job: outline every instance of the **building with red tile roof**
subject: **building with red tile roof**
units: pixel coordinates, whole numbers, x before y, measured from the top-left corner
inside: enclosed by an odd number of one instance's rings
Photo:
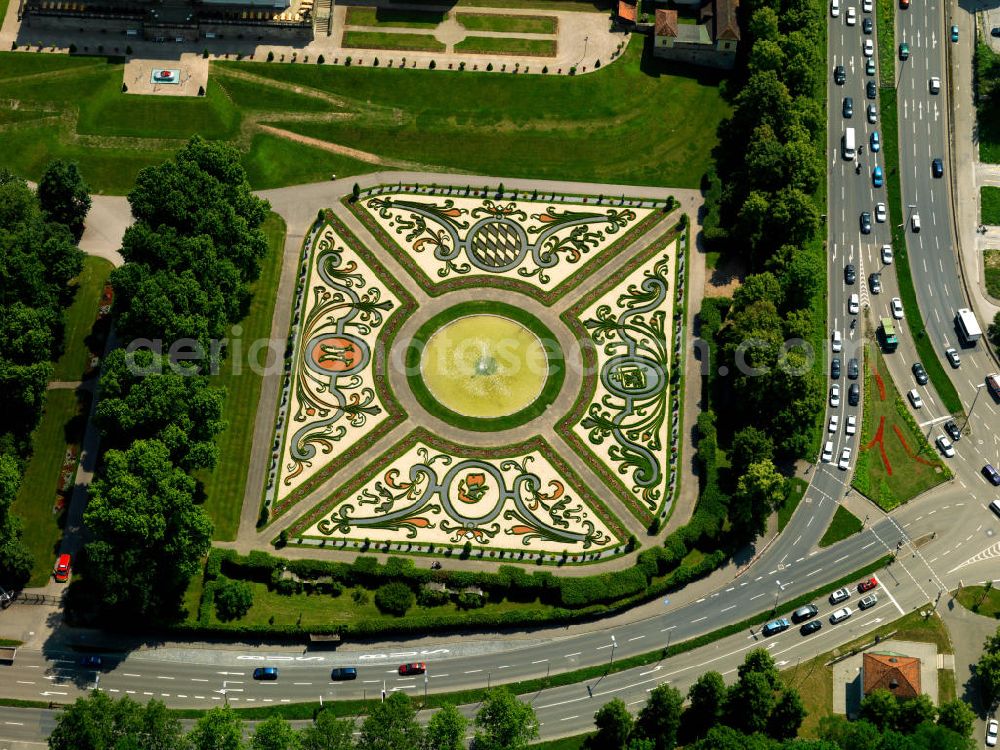
[[[878,689],[886,689],[899,699],[913,698],[921,693],[920,659],[893,653],[867,653],[863,654],[861,672],[862,697]]]

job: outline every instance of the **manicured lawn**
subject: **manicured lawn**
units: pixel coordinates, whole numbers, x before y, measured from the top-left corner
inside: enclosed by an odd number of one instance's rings
[[[60,473],[69,443],[79,443],[82,439],[90,397],[86,392],[78,393],[72,390],[50,390],[47,395],[46,406],[40,423],[32,436],[33,454],[26,469],[19,492],[12,506],[13,513],[22,519],[25,543],[34,555],[34,568],[28,586],[45,586],[51,573],[61,535],[60,518],[53,510]]]
[[[93,67],[106,64],[103,58],[69,56],[61,54],[52,54],[29,52],[0,52],[0,80],[13,78],[24,75],[28,75],[87,67]],[[0,0],[0,9],[7,7],[8,0]],[[0,10],[0,19],[2,19],[2,10]]]
[[[457,19],[460,24],[470,31],[489,31],[515,33],[530,33],[553,34],[557,33],[558,23],[557,17],[548,16],[505,15],[478,13],[457,13]]]
[[[294,112],[327,112],[336,110],[333,103],[326,97],[299,94],[275,82],[271,85],[266,85],[256,82],[225,75],[221,73],[215,76],[215,81],[225,92],[233,104],[239,109],[247,111]]]
[[[989,294],[996,298],[1000,298],[1000,250],[994,249],[984,251],[984,267],[986,288]]]
[[[454,46],[455,53],[477,53],[510,55],[555,57],[557,46],[554,40],[521,39],[515,38],[478,37],[469,37]]]
[[[430,35],[418,34],[396,34],[385,32],[371,32],[346,30],[343,35],[342,46],[346,48],[359,48],[363,49],[444,52],[447,47]]]
[[[894,630],[893,638],[904,641],[936,643],[939,653],[953,653],[947,630],[940,618],[935,616],[926,619],[920,616],[919,611],[914,611],[867,634],[858,639],[807,661],[803,661],[779,673],[784,684],[797,688],[808,714],[803,723],[798,736],[805,738],[816,738],[820,719],[832,714],[833,686],[833,668],[825,665],[828,661],[872,641],[876,634],[884,637]],[[830,626],[824,623],[824,629]]]
[[[842,506],[838,506],[830,525],[821,539],[819,543],[819,547],[826,547],[849,537],[858,532],[862,529],[862,522],[855,516]]]
[[[956,681],[954,669],[938,669],[938,704],[955,699],[956,695]]]
[[[807,482],[800,478],[795,477],[788,480],[787,485],[786,498],[784,503],[778,511],[778,531],[782,531],[790,520],[794,512],[801,500],[808,486]]]
[[[252,287],[252,301],[249,313],[242,323],[241,347],[242,357],[228,356],[218,375],[211,377],[213,385],[223,387],[227,390],[224,412],[227,428],[216,439],[220,454],[219,461],[212,473],[202,477],[206,498],[204,506],[215,525],[215,539],[228,541],[234,539],[238,528],[261,386],[261,375],[251,369],[246,359],[248,349],[253,342],[269,337],[282,259],[286,227],[280,217],[270,213],[263,226],[269,241],[269,252],[262,265],[260,278]]]
[[[918,494],[947,480],[951,474],[917,424],[892,380],[884,359],[877,346],[869,342],[865,348],[864,373],[864,407],[860,439],[856,445],[857,457],[852,486],[886,511],[906,502]]]
[[[334,173],[340,178],[377,171],[378,166],[326,151],[267,133],[258,133],[253,138],[250,151],[243,156],[242,163],[254,188],[258,190],[281,187],[289,184],[315,182],[329,180]]]
[[[429,11],[381,8],[355,7],[348,7],[346,18],[346,26],[367,26],[371,27],[380,26],[410,28],[434,28],[446,19],[448,13],[440,11]]]
[[[709,164],[718,123],[730,111],[710,73],[684,69],[643,60],[641,44],[637,39],[620,59],[587,76],[529,76],[449,71],[406,70],[352,66],[258,65],[246,63],[216,63],[220,67],[235,66],[250,73],[334,93],[357,102],[357,118],[348,122],[289,122],[282,125],[290,130],[388,157],[417,161],[440,168],[509,176],[696,187]],[[629,159],[611,158],[626,143],[643,143],[642,158]]]
[[[88,255],[84,261],[83,271],[76,281],[76,289],[74,299],[66,315],[65,346],[63,354],[55,364],[53,379],[59,381],[73,381],[81,379],[87,369],[91,355],[91,346],[100,347],[96,354],[102,354],[103,340],[95,341],[90,338],[98,312],[98,308],[103,288],[113,268],[112,264],[104,259]]]
[[[1000,619],[1000,590],[992,586],[988,589],[984,586],[969,586],[961,589],[956,596],[957,601],[971,611],[989,617]]]
[[[981,223],[989,225],[1000,225],[1000,187],[986,186],[981,187]]]
[[[531,745],[532,750],[582,750],[585,740],[592,735],[584,734],[539,743]]]

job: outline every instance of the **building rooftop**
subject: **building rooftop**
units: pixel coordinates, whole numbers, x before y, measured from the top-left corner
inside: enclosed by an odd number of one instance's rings
[[[920,659],[893,653],[864,653],[862,664],[863,679],[862,695],[867,695],[877,689],[886,689],[898,698],[913,698],[921,693]]]

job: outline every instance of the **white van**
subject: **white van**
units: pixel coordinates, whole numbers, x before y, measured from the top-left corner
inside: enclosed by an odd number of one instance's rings
[[[853,160],[856,155],[855,129],[852,127],[847,127],[842,140],[842,157],[846,160]]]
[[[832,0],[831,5],[831,16],[835,18],[839,17],[840,11],[840,4],[839,0]]]

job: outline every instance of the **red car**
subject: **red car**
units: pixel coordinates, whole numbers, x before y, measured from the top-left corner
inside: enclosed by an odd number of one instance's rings
[[[404,676],[413,675],[417,675],[425,673],[427,668],[426,663],[420,662],[418,663],[408,663],[399,666],[398,671],[399,675]]]
[[[873,577],[867,580],[862,582],[858,584],[857,588],[860,593],[866,592],[877,587],[879,582]]]
[[[71,567],[71,555],[63,553],[57,560],[54,569],[54,579],[58,582],[66,582],[69,578]]]

